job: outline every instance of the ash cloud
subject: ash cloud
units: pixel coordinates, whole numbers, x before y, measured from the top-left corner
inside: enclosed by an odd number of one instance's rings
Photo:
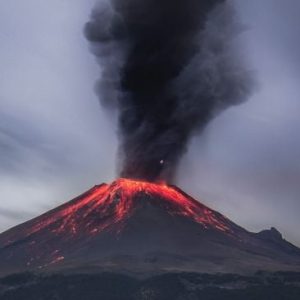
[[[121,167],[120,176],[151,181],[160,180],[172,181],[178,163],[187,146],[192,135],[201,133],[207,123],[223,110],[246,100],[252,88],[253,82],[250,74],[244,67],[239,55],[239,51],[234,46],[234,39],[241,29],[235,18],[232,8],[225,0],[126,0],[113,0],[100,3],[93,11],[90,20],[85,27],[85,35],[91,44],[91,48],[101,68],[101,77],[97,85],[97,92],[102,103],[105,107],[119,110],[119,128]]]

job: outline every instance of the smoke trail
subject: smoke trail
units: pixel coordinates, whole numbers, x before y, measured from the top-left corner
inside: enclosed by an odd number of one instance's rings
[[[102,2],[93,10],[90,21],[86,24],[85,31],[86,37],[91,43],[92,49],[101,68],[102,76],[97,86],[97,91],[104,106],[119,108],[119,121],[120,149],[122,160],[121,176],[152,181],[160,179],[172,180],[178,161],[186,149],[190,137],[201,130],[216,114],[230,106],[240,103],[246,99],[251,87],[249,75],[244,69],[231,45],[233,39],[238,31],[231,8],[222,0],[112,0],[108,2]]]

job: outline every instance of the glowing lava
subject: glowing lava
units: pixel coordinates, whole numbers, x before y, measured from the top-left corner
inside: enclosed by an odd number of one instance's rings
[[[230,263],[233,259],[239,265],[245,263],[244,257],[249,257],[249,262],[256,261],[259,252],[262,260],[271,259],[273,254],[284,257],[286,251],[299,251],[282,239],[278,241],[280,245],[279,250],[256,234],[248,232],[217,212],[195,200],[176,187],[161,183],[151,183],[120,178],[110,184],[104,184],[96,186],[78,197],[32,220],[8,230],[0,235],[0,272],[18,272],[22,270],[39,270],[87,265],[106,268],[135,269],[136,263],[146,269],[155,267],[165,269],[181,267],[189,270],[202,269],[208,262],[208,270],[220,271],[218,262]]]
[[[89,191],[56,210],[46,215],[35,223],[26,234],[30,235],[47,227],[53,234],[67,233],[73,235],[85,233],[96,234],[110,228],[116,224],[120,225],[118,230],[121,230],[125,220],[131,217],[134,212],[139,209],[141,202],[145,201],[157,205],[166,210],[167,213],[173,216],[180,216],[188,218],[200,224],[205,228],[212,228],[229,233],[232,230],[227,225],[228,221],[225,217],[203,205],[184,193],[176,187],[162,183],[158,184],[120,178],[109,185],[105,184],[96,186]]]
[[[82,238],[99,234],[106,230],[108,230],[119,233],[126,227],[126,221],[139,211],[143,209],[148,209],[142,206],[147,204],[160,209],[169,216],[186,218],[198,224],[203,229],[212,229],[229,234],[233,234],[233,227],[231,222],[225,217],[217,212],[210,209],[186,194],[176,187],[168,185],[165,183],[153,183],[120,178],[110,184],[102,184],[94,187],[85,193],[61,206],[29,222],[25,230],[8,232],[3,236],[4,240],[0,241],[3,245],[8,246],[18,240],[30,237],[34,240],[29,244],[29,248],[35,247],[35,235],[44,232],[55,237],[61,236],[64,240],[71,239]]]

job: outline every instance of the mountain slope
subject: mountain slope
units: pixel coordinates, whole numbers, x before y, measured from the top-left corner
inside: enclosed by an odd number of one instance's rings
[[[251,272],[259,269],[270,270],[300,270],[300,250],[283,239],[275,229],[255,234],[241,228],[219,213],[210,209],[187,195],[176,187],[124,179],[120,179],[110,184],[103,184],[95,187],[71,201],[43,215],[0,234],[0,269],[3,274],[27,270],[108,270],[138,272],[156,272],[169,270],[207,272]]]

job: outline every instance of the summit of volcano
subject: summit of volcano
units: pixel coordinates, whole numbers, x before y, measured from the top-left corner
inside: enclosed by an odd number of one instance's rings
[[[250,273],[259,270],[275,271],[280,270],[300,270],[300,249],[286,241],[282,237],[274,228],[258,233],[252,233],[237,225],[221,214],[200,203],[176,187],[161,183],[152,183],[120,178],[110,184],[97,185],[78,197],[36,218],[0,234],[0,271],[2,275],[23,271],[74,271],[78,270],[91,271],[97,270],[104,271],[108,270],[138,273],[152,273],[169,271],[218,272]]]

